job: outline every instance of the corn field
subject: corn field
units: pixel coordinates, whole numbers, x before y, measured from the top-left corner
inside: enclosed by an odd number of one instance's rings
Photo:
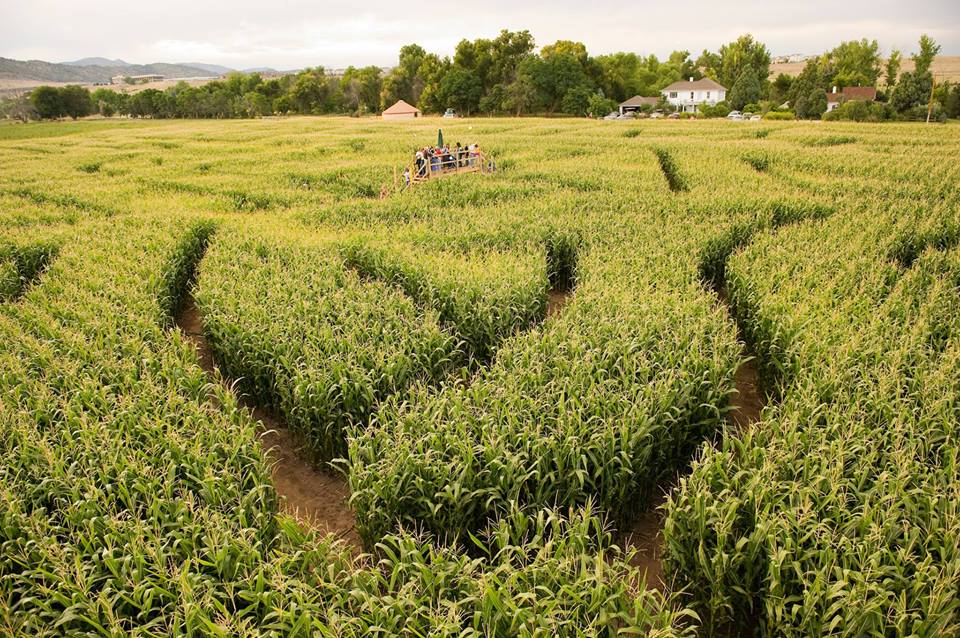
[[[413,148],[436,136],[435,122],[287,117],[253,121],[136,121],[0,125],[0,635],[27,636],[822,636],[928,637],[960,634],[960,131],[950,126],[673,121],[613,122],[541,119],[466,119],[443,123],[447,140],[479,143],[498,161],[496,174],[453,176],[377,197]],[[344,481],[363,552],[289,514],[254,407],[274,414],[315,469]],[[661,508],[663,584],[642,568],[646,548],[623,541],[639,517]],[[738,404],[738,370],[752,358],[767,402],[757,423],[737,428],[727,416]],[[216,368],[209,371],[176,317],[187,300],[195,302]]]

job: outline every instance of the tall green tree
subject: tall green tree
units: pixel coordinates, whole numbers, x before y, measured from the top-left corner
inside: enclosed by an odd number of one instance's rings
[[[575,94],[582,96],[591,94],[593,88],[583,66],[584,57],[576,51],[562,46],[557,50],[550,50],[537,64],[531,65],[531,76],[543,101],[546,110],[551,113],[558,111],[565,112],[563,101],[568,92],[574,89],[584,89],[586,93],[582,91]],[[571,106],[575,103],[568,99],[567,106]]]
[[[473,107],[488,113],[496,112],[503,109],[507,86],[517,78],[517,69],[523,60],[531,55],[534,49],[534,39],[528,31],[513,32],[501,29],[500,35],[493,39],[462,40],[457,46],[453,58],[453,67],[467,72],[479,79],[481,90],[481,97]],[[463,80],[462,74],[458,82]]]
[[[927,35],[923,34],[920,38],[919,45],[919,51],[911,57],[915,64],[914,73],[920,75],[929,72],[932,62],[941,49],[940,45]]]
[[[541,99],[535,77],[542,62],[537,56],[530,56],[521,63],[518,69],[516,79],[505,88],[503,104],[505,108],[509,109],[519,116],[534,109],[540,104]]]
[[[479,109],[479,102],[483,95],[483,88],[481,80],[474,71],[455,66],[444,74],[440,83],[440,99],[446,108],[453,108],[457,111],[468,116]]]
[[[428,55],[422,47],[416,44],[404,45],[400,50],[398,64],[383,81],[381,92],[381,109],[386,108],[401,99],[411,104],[417,105],[425,84],[421,71],[421,67]]]
[[[30,93],[30,99],[37,114],[42,119],[51,119],[60,117],[66,114],[61,94],[57,88],[49,86],[39,86]]]
[[[932,77],[929,72],[921,73],[907,71],[901,74],[900,78],[890,97],[889,101],[894,110],[900,113],[904,113],[910,110],[927,105],[932,88]]]
[[[541,57],[546,60],[553,56],[566,54],[574,58],[583,66],[586,64],[589,57],[586,47],[583,43],[566,40],[559,40],[554,43],[543,47],[541,51]]]
[[[843,42],[828,53],[833,74],[829,80],[831,84],[841,87],[850,86],[875,86],[880,74],[880,58],[878,41],[862,39]]]
[[[891,52],[885,64],[885,86],[888,93],[896,84],[900,70],[902,58],[902,54],[899,50],[895,49],[891,51]]]
[[[330,81],[323,67],[307,68],[297,74],[290,92],[291,102],[299,113],[310,114],[320,114],[329,111],[331,92]],[[213,111],[223,110],[223,97],[216,99],[217,104],[213,107]]]
[[[758,102],[761,98],[762,93],[762,89],[760,81],[757,77],[756,72],[752,67],[746,67],[741,72],[727,96],[727,101],[731,107],[738,110],[743,109],[745,105]]]
[[[60,89],[64,113],[74,119],[92,114],[93,106],[89,90],[83,87],[76,85],[68,85]]]
[[[930,68],[933,60],[940,50],[940,45],[924,33],[919,40],[919,51],[911,56],[915,64],[914,71],[902,73],[890,97],[890,104],[896,111],[902,114],[912,110],[919,110],[928,104],[933,86],[933,78]]]
[[[105,88],[98,88],[91,95],[91,99],[93,103],[94,110],[104,117],[109,117],[123,111],[126,94],[121,93]]]
[[[770,89],[770,99],[777,105],[778,105],[789,99],[789,95],[795,78],[784,73],[780,73],[771,84]]]
[[[702,69],[706,76],[718,82],[722,64],[722,60],[719,54],[704,49],[699,57],[697,58],[695,63],[698,68]]]
[[[824,87],[827,81],[827,76],[829,72],[829,55],[825,55],[808,60],[800,74],[794,79],[787,98],[799,119],[818,119],[826,109],[826,92]]]
[[[435,54],[427,54],[423,59],[418,69],[414,84],[415,92],[418,85],[422,85],[416,104],[425,112],[442,112],[446,107],[442,87],[442,79],[453,67],[452,63],[448,57],[442,58]]]
[[[943,103],[944,110],[948,118],[960,118],[960,84],[953,84]]]
[[[472,41],[464,39],[459,42],[455,50],[453,61],[454,67],[471,72],[479,81],[483,92],[488,91],[494,83],[492,77],[494,58],[494,42],[489,39],[479,39]]]
[[[593,60],[600,68],[600,77],[598,84],[605,97],[620,102],[636,95],[652,96],[657,94],[656,84],[656,74],[651,72],[641,57],[634,53],[619,53],[598,56]]]
[[[766,45],[754,39],[752,35],[746,34],[741,36],[736,40],[720,47],[719,53],[720,65],[719,69],[713,69],[715,79],[726,87],[731,87],[746,68],[752,68],[761,83],[766,83],[770,71],[771,57]]]
[[[382,84],[380,67],[370,66],[359,68],[349,66],[340,81],[340,88],[351,110],[355,110],[357,113],[378,111]]]

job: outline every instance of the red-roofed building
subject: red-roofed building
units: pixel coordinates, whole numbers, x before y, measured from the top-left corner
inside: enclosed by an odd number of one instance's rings
[[[826,92],[827,102],[827,112],[832,111],[839,107],[841,103],[849,101],[856,101],[871,102],[875,101],[877,91],[875,87],[852,87],[843,87],[842,93],[837,91],[837,87],[833,87],[833,92]]]

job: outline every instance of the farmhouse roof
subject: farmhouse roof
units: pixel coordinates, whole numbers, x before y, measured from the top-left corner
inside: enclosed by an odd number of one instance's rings
[[[834,91],[826,93],[827,103],[837,103],[842,99],[848,101],[854,100],[861,101],[866,101],[870,102],[875,100],[877,91],[875,87],[854,87],[844,87],[841,92]]]
[[[658,104],[661,98],[657,97],[646,97],[637,95],[626,100],[618,105],[624,107],[630,107],[635,106],[637,107],[647,105],[654,105]]]
[[[843,92],[843,97],[847,100],[874,101],[876,98],[877,91],[875,87],[854,87],[844,87]]]
[[[383,114],[391,115],[392,114],[399,114],[420,113],[420,110],[401,99],[384,111]]]
[[[708,90],[726,90],[726,88],[710,78],[705,77],[701,79],[693,81],[681,81],[675,82],[664,88],[663,91],[685,91]]]

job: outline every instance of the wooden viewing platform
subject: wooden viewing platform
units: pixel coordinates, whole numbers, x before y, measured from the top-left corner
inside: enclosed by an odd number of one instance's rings
[[[496,167],[493,161],[480,150],[472,151],[464,150],[458,154],[454,153],[443,156],[432,157],[414,161],[403,169],[400,174],[394,171],[394,186],[397,191],[443,177],[468,173],[475,173],[488,174],[494,172]]]

